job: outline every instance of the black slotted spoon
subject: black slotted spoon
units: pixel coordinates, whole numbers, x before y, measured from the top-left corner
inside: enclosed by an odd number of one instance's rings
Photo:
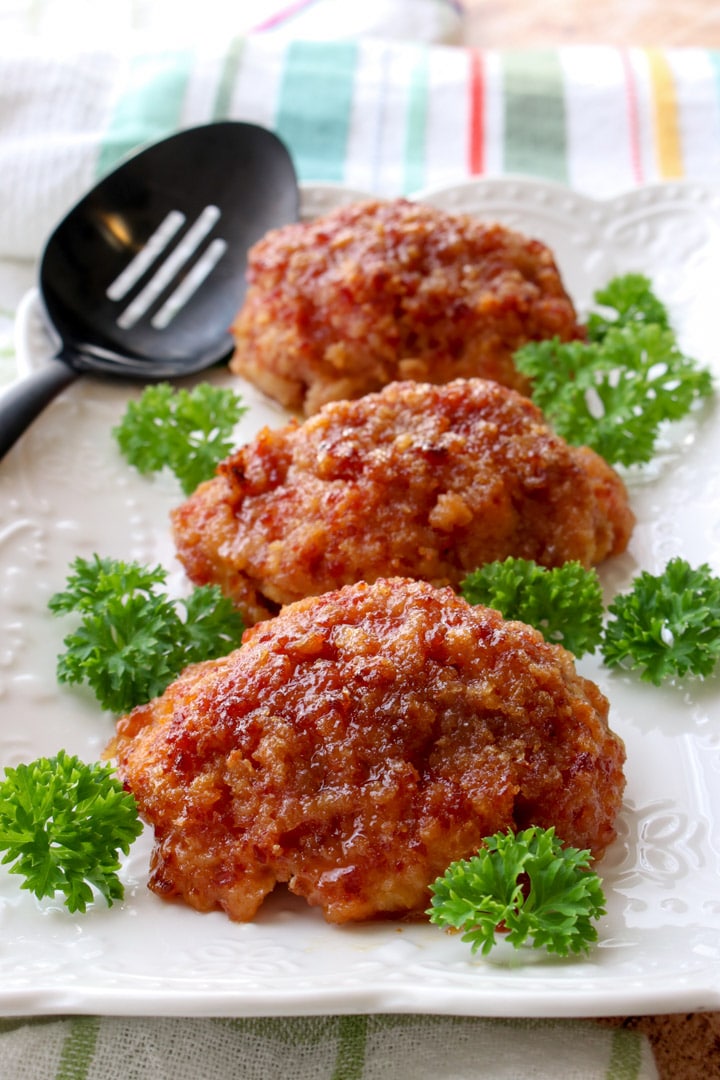
[[[41,258],[39,284],[44,309],[61,342],[54,361],[17,383],[0,397],[0,459],[45,407],[65,387],[84,372],[120,376],[146,381],[189,375],[228,358],[233,348],[230,325],[244,297],[247,249],[269,229],[298,219],[299,193],[294,165],[284,144],[268,129],[244,122],[224,121],[184,130],[142,150],[101,181],[68,214],[50,236]]]

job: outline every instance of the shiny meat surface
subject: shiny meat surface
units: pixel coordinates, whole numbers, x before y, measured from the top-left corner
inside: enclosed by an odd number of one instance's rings
[[[485,836],[505,827],[554,826],[560,839],[600,855],[615,836],[614,823],[622,800],[624,747],[607,726],[608,703],[596,686],[577,675],[571,655],[522,623],[504,621],[495,610],[468,605],[451,591],[400,578],[361,584],[289,606],[277,617],[246,631],[241,648],[224,658],[190,667],[161,697],[117,722],[118,771],[156,832],[150,886],[160,897],[180,897],[199,911],[221,907],[234,920],[250,920],[278,881],[320,908],[331,923],[420,913],[429,905],[428,886],[455,859],[473,854]]]
[[[195,584],[216,583],[232,598],[249,624],[275,613],[280,605],[358,581],[402,575],[456,587],[468,572],[487,562],[513,555],[551,566],[575,559],[588,566],[625,549],[634,521],[620,477],[591,450],[571,447],[551,432],[536,407],[524,396],[486,380],[457,380],[444,386],[398,382],[357,401],[332,403],[304,423],[265,431],[221,465],[219,475],[203,485],[172,514],[177,553]]]
[[[293,224],[271,232],[250,251],[248,269],[250,286],[233,328],[236,349],[230,366],[287,407],[310,415],[327,401],[358,397],[394,381],[410,379],[440,383],[471,376],[490,378],[524,391],[528,385],[513,367],[512,354],[525,342],[558,336],[563,341],[583,336],[550,249],[540,242],[498,225],[401,199],[364,201],[340,208],[309,223]]]

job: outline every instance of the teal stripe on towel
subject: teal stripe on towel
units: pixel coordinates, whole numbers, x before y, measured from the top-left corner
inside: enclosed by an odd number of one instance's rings
[[[293,41],[288,46],[285,69],[280,89],[279,101],[275,128],[290,150],[301,181],[318,180],[341,182],[344,178],[346,150],[352,110],[354,81],[358,50],[353,42],[315,42]]]
[[[720,101],[720,49],[712,49],[708,51],[708,57],[715,76],[715,88],[719,103]]]
[[[416,62],[412,72],[409,89],[407,117],[407,131],[404,158],[405,162],[405,172],[403,188],[405,194],[417,191],[425,185],[426,167],[426,140],[429,91],[429,58],[427,49],[419,49]]]
[[[183,103],[193,63],[192,50],[169,51],[157,54],[136,56],[131,62],[127,83],[116,106],[100,150],[96,167],[97,176],[102,177],[118,164],[130,151],[168,135],[180,127]]]

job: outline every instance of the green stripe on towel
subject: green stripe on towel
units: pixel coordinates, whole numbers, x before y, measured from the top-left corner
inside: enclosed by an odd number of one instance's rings
[[[60,1059],[54,1080],[86,1080],[95,1053],[101,1022],[99,1017],[84,1016],[71,1019],[69,1032],[64,1041]]]
[[[505,103],[505,127],[504,172],[536,175],[563,183],[568,183],[565,106],[563,76],[556,50],[514,51],[503,53],[503,68]]]
[[[607,1080],[636,1080],[639,1075],[642,1062],[642,1052],[641,1043],[636,1034],[619,1027],[612,1032],[612,1041],[611,1056],[607,1074]]]
[[[301,180],[323,180],[340,183],[344,178],[346,149],[353,100],[354,80],[358,50],[354,43],[292,41],[288,47],[285,70],[282,80],[275,129],[289,147]]]
[[[339,1017],[339,1040],[337,1057],[333,1073],[332,1080],[362,1080],[365,1064],[367,1036],[368,1018],[363,1015],[351,1015]]]

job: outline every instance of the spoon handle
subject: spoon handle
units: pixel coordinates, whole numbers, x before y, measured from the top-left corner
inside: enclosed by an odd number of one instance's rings
[[[66,362],[56,359],[27,378],[21,379],[0,395],[0,460],[4,457],[20,436],[47,405],[67,386],[79,375]]]

